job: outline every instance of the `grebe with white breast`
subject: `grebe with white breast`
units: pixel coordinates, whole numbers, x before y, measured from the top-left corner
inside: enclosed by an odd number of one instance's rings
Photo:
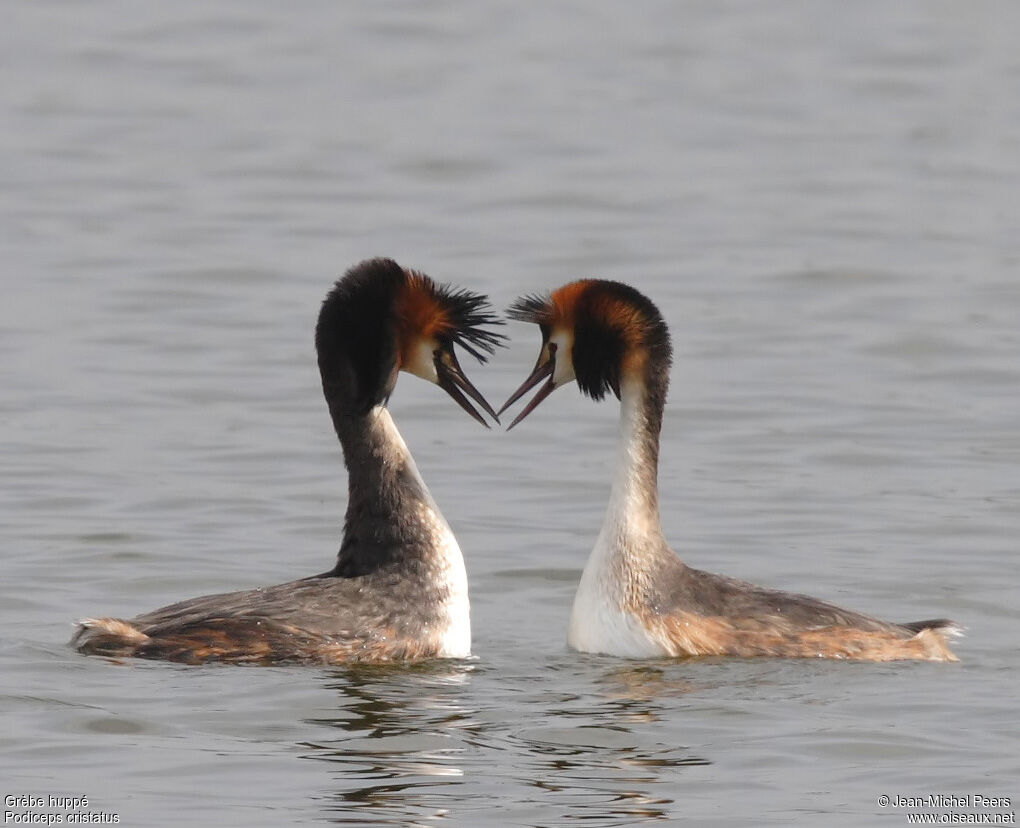
[[[657,477],[660,434],[672,356],[668,327],[654,304],[634,288],[617,282],[590,279],[571,283],[547,295],[520,298],[508,311],[511,318],[540,325],[543,343],[535,369],[499,413],[540,383],[540,389],[509,427],[516,425],[555,389],[575,379],[582,393],[599,401],[610,391],[622,402],[617,468],[604,521],[577,588],[569,623],[568,644],[576,650],[628,657],[731,656],[817,657],[877,661],[904,659],[955,661],[944,636],[958,633],[958,626],[944,619],[894,624],[801,595],[770,589],[688,567],[668,545],[661,531]]]
[[[72,643],[81,652],[115,657],[134,656],[192,663],[215,661],[249,663],[302,662],[326,663],[375,662],[469,656],[471,640],[467,578],[459,545],[427,488],[385,405],[402,370],[439,385],[476,420],[487,425],[469,398],[495,419],[492,408],[464,375],[453,350],[456,343],[482,362],[504,338],[489,328],[498,322],[482,295],[439,285],[422,273],[405,269],[387,258],[362,261],[338,280],[321,307],[315,337],[323,390],[349,473],[349,497],[337,565],[327,573],[274,586],[194,598],[129,619],[97,618],[82,620]]]

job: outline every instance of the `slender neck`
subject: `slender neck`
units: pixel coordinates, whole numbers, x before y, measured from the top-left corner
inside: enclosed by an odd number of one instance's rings
[[[662,541],[657,482],[659,442],[666,389],[657,387],[650,374],[642,378],[625,378],[621,385],[621,410],[619,443],[616,470],[602,532],[611,532],[623,549],[635,541]]]
[[[363,415],[334,414],[333,420],[341,445],[349,480],[348,503],[337,573],[348,575],[363,574],[393,562],[430,558],[437,550],[440,536],[450,531],[425,484],[407,447],[389,413],[383,406],[376,406]]]
[[[341,416],[334,419],[349,477],[349,495],[351,502],[376,503],[379,510],[386,511],[395,497],[416,499],[434,507],[434,503],[418,471],[414,461],[388,410],[382,406],[376,406],[363,416]]]

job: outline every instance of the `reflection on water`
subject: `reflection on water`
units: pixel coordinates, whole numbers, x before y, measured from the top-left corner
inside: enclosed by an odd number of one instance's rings
[[[339,708],[337,717],[306,720],[311,724],[323,725],[341,733],[335,737],[301,744],[312,751],[303,757],[338,764],[337,789],[324,794],[331,821],[363,823],[366,818],[403,825],[412,814],[417,820],[444,816],[454,802],[462,802],[463,796],[443,791],[446,786],[459,785],[464,772],[460,764],[468,742],[465,736],[474,730],[470,715],[458,699],[475,666],[469,662],[435,663],[410,668],[380,666],[339,671],[327,686],[338,694]]]
[[[470,662],[424,665],[411,669],[380,667],[337,671],[327,686],[338,695],[337,715],[304,721],[336,732],[302,744],[302,757],[337,765],[333,788],[323,795],[330,820],[340,823],[372,821],[397,824],[442,818],[454,811],[463,819],[474,809],[481,814],[497,802],[501,814],[512,824],[551,825],[583,820],[590,825],[616,825],[675,816],[675,801],[670,789],[684,768],[709,765],[709,759],[682,746],[663,743],[656,738],[655,726],[668,712],[669,700],[691,691],[696,686],[653,666],[598,666],[588,694],[555,696],[539,682],[516,679],[504,683],[496,672]],[[507,708],[471,707],[471,698],[492,699],[492,683],[505,685]],[[516,767],[517,796],[510,796],[494,772],[497,767]]]
[[[893,825],[875,806],[876,794],[967,790],[1007,796],[1016,786],[1018,460],[1017,411],[1020,234],[1016,232],[1020,4],[888,3],[658,3],[635,10],[620,3],[321,3],[301,7],[235,0],[212,4],[40,3],[5,3],[2,240],[6,277],[0,311],[0,708],[0,774],[10,791],[84,794],[134,826],[437,822],[469,826],[659,823]],[[401,381],[391,401],[395,419],[468,559],[476,661],[394,670],[221,669],[87,660],[65,649],[72,618],[98,611],[141,612],[183,597],[280,582],[321,568],[335,552],[347,484],[320,396],[310,329],[328,281],[352,262],[380,253],[490,296],[500,309],[520,295],[590,275],[632,282],[653,297],[671,324],[676,352],[660,467],[664,531],[689,564],[892,617],[954,616],[970,629],[956,666],[719,662],[634,664],[567,653],[564,640],[575,587],[604,515],[619,411],[564,390],[528,428],[475,430],[424,382]],[[516,327],[509,347],[471,375],[496,403],[532,368],[536,331]]]
[[[711,761],[683,746],[663,742],[656,726],[668,714],[668,697],[685,694],[691,687],[686,681],[667,678],[662,670],[644,666],[601,667],[604,673],[586,677],[591,683],[591,693],[547,707],[540,723],[512,732],[510,740],[522,754],[514,763],[532,769],[532,778],[524,781],[554,796],[536,800],[549,808],[538,824],[569,823],[579,819],[590,825],[619,825],[648,820],[663,820],[675,817],[676,785],[684,768],[709,765]]]
[[[646,663],[637,663],[624,666],[608,671],[599,683],[609,698],[618,699],[622,704],[641,702],[670,697],[678,697],[702,688],[702,686],[686,678],[675,678],[670,676],[665,669]],[[621,710],[621,714],[631,716],[652,716],[644,720],[654,720],[654,714],[649,714],[645,705],[635,705],[633,711],[626,706]]]

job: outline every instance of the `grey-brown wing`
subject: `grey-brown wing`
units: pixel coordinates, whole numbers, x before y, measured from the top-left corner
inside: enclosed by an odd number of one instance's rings
[[[204,596],[180,602],[138,616],[130,622],[150,636],[159,636],[189,628],[212,624],[239,629],[245,624],[258,624],[292,630],[304,630],[320,637],[362,639],[370,635],[404,634],[404,627],[415,627],[433,619],[419,618],[414,609],[421,606],[421,590],[395,573],[380,572],[369,576],[350,578],[324,576],[305,579],[258,589]]]
[[[681,562],[678,568],[666,573],[656,588],[660,596],[659,606],[666,611],[685,611],[713,617],[723,617],[737,629],[786,631],[807,630],[834,626],[873,631],[894,632],[910,636],[911,632],[902,626],[856,612],[801,594],[765,588],[748,582],[686,567]]]

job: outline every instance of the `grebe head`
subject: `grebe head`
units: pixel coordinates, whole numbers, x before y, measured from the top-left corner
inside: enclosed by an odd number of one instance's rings
[[[628,285],[613,281],[589,279],[570,283],[546,295],[530,295],[518,299],[508,310],[509,318],[539,325],[542,335],[542,346],[534,371],[505,403],[500,414],[527,392],[545,380],[541,388],[508,428],[513,428],[557,388],[575,379],[583,394],[595,400],[602,400],[610,389],[619,400],[621,393],[621,380],[628,375],[646,384],[654,382],[665,393],[672,353],[668,328],[656,306],[644,295]]]
[[[488,327],[502,323],[489,309],[488,301],[483,295],[437,283],[423,273],[403,268],[391,259],[379,258],[360,262],[339,279],[323,303],[316,328],[315,341],[324,390],[335,415],[364,416],[375,406],[384,405],[395,387],[398,371],[406,371],[439,385],[470,415],[487,427],[481,415],[469,402],[468,397],[495,419],[494,410],[463,373],[453,349],[456,343],[482,363],[505,338]]]

